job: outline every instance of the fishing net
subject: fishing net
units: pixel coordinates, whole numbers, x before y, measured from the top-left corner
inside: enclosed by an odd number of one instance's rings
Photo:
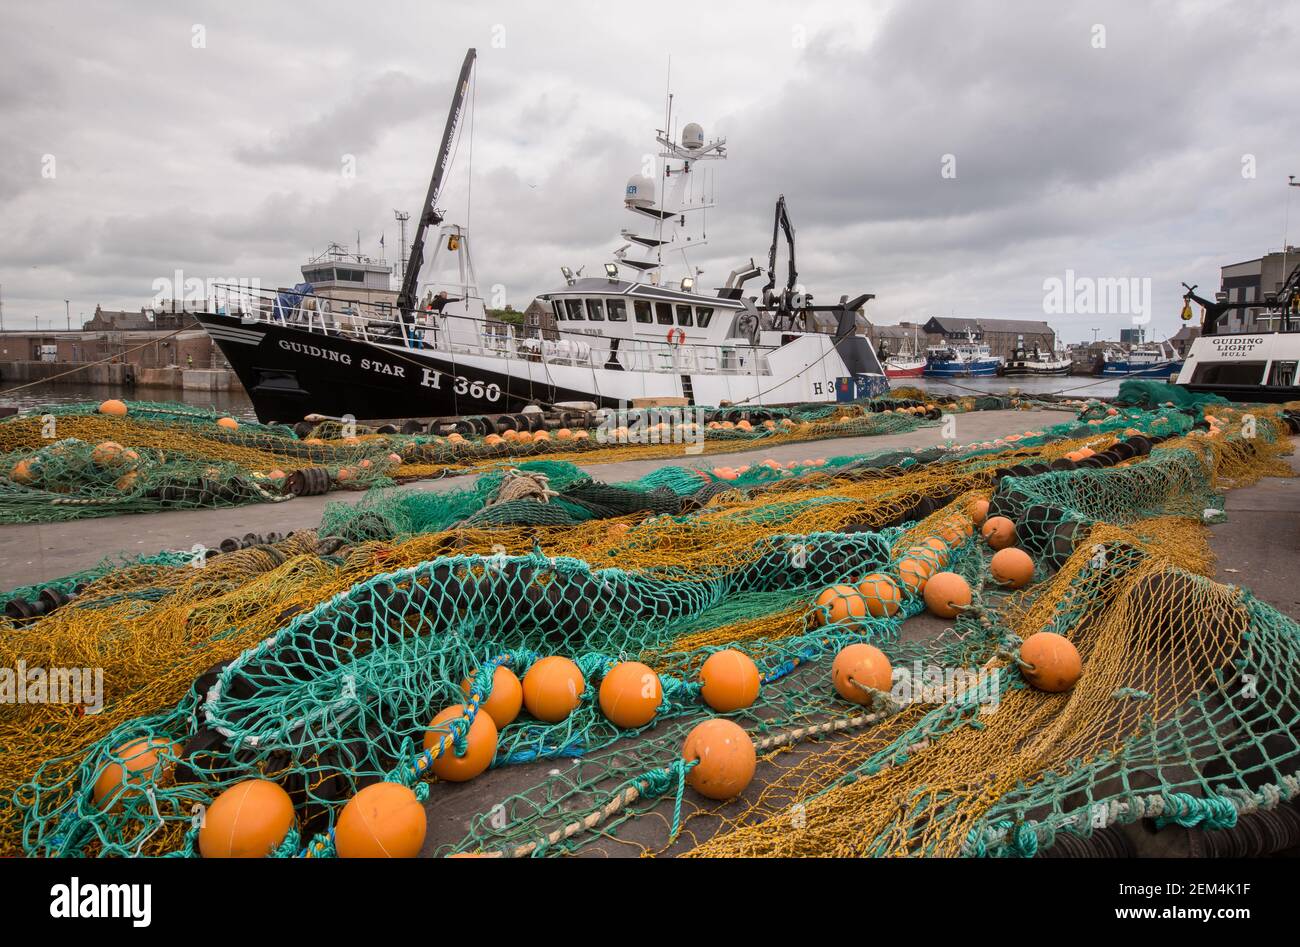
[[[1212,583],[1202,512],[1221,505],[1220,491],[1285,471],[1277,415],[1259,410],[1248,438],[1238,416],[1225,411],[1221,430],[1179,410],[1095,412],[1095,406],[1044,430],[902,458],[884,451],[784,473],[767,468],[726,481],[708,470],[665,469],[632,484],[597,484],[569,464],[519,464],[454,494],[375,492],[354,510],[328,509],[320,531],[183,565],[138,564],[96,577],[71,602],[35,622],[0,625],[0,666],[104,668],[102,712],[61,704],[6,705],[0,718],[0,852],[48,855],[196,854],[196,812],[237,781],[258,775],[283,785],[294,802],[298,824],[276,854],[332,855],[339,810],[362,787],[384,779],[414,787],[430,807],[443,802],[429,769],[439,754],[464,752],[466,731],[500,663],[522,676],[539,657],[560,654],[576,660],[587,684],[578,711],[552,725],[524,714],[501,732],[493,766],[520,768],[534,783],[474,817],[464,838],[431,841],[431,850],[538,856],[626,838],[633,850],[726,854],[1039,854],[1061,840],[1148,816],[1219,829],[1295,794],[1295,623],[1237,589]],[[813,600],[824,586],[898,568],[915,543],[940,533],[978,497],[1012,518],[1037,565],[1033,584],[1007,593],[989,580],[989,549],[974,536],[952,539],[949,565],[974,588],[974,603],[945,632],[923,634],[920,598],[908,595],[896,616],[837,621]],[[752,656],[763,677],[758,701],[733,715],[756,739],[760,776],[738,802],[710,803],[684,787],[683,735],[712,714],[699,698],[698,670],[708,655],[728,646]],[[829,662],[846,643],[877,644],[898,668],[969,672],[947,683],[848,705],[830,685]],[[665,698],[653,723],[635,733],[615,728],[597,708],[596,689],[613,662],[637,659],[659,673]],[[1085,675],[1072,692],[1050,695],[1026,686],[1016,655],[1017,640],[1044,628],[1069,636],[1082,654]],[[153,738],[161,763],[102,806],[91,790],[127,744]],[[467,698],[460,682],[475,677],[467,715],[424,750],[430,718]],[[1085,447],[1102,461],[1072,460]],[[555,521],[531,519],[544,506]]]

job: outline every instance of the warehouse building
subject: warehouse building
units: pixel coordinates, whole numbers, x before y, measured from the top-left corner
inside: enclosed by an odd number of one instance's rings
[[[1032,348],[1036,346],[1044,352],[1054,350],[1056,343],[1055,332],[1049,324],[1043,321],[978,318],[932,317],[922,327],[926,337],[926,345],[935,346],[964,342],[970,339],[989,346],[992,355],[1004,358],[1011,358],[1018,347]]]

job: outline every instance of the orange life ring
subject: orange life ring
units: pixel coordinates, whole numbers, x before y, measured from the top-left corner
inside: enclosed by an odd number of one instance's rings
[[[683,329],[679,328],[673,328],[668,330],[667,335],[667,341],[671,344],[683,344],[686,339],[686,335]]]

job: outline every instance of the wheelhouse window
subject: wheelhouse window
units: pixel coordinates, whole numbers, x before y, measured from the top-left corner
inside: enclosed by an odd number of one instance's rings
[[[605,321],[604,306],[602,300],[598,299],[587,299],[586,306],[588,319],[592,321]]]
[[[659,302],[655,304],[656,319],[658,324],[671,326],[673,323],[673,316],[671,304],[664,302]]]
[[[1190,383],[1199,384],[1258,385],[1261,381],[1266,362],[1261,361],[1248,361],[1244,362],[1222,362],[1199,365],[1195,371]]]
[[[627,317],[626,302],[622,299],[609,299],[605,301],[608,318],[611,322],[627,322]]]
[[[560,300],[552,300],[551,304],[554,312],[554,316],[557,322],[564,320],[564,314],[562,304]]]
[[[691,306],[687,305],[677,305],[676,308],[678,326],[687,327],[694,325],[694,321]]]
[[[634,311],[636,322],[646,324],[652,324],[652,311],[649,302],[641,300],[634,300]]]
[[[700,328],[708,328],[713,312],[713,307],[697,306],[696,311],[697,323]]]
[[[583,317],[582,301],[577,299],[566,299],[565,304],[569,321],[581,321]]]

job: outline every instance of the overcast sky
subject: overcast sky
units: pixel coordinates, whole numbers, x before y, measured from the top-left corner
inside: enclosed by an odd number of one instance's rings
[[[876,321],[922,320],[932,315],[1047,318],[1067,340],[1116,335],[1130,314],[1044,314],[1045,279],[1150,278],[1156,336],[1176,331],[1181,280],[1217,288],[1219,266],[1280,248],[1287,228],[1288,174],[1299,174],[1300,6],[1283,2],[1068,3],[996,0],[877,2],[508,3],[352,2],[45,2],[0,11],[0,274],[5,328],[64,325],[64,298],[74,314],[146,305],[159,277],[256,278],[267,286],[292,284],[302,263],[334,239],[377,255],[383,233],[390,261],[398,256],[394,207],[418,215],[457,70],[467,46],[479,49],[471,136],[463,136],[444,201],[450,219],[470,224],[481,289],[500,283],[517,309],[557,283],[561,263],[598,272],[634,219],[621,207],[624,184],[654,145],[671,57],[677,117],[728,138],[729,159],[720,165],[701,284],[712,288],[751,256],[766,257],[775,196],[785,193],[797,231],[801,282],[822,301],[873,291],[867,314]],[[1300,200],[1291,200],[1290,242],[1300,244]]]

